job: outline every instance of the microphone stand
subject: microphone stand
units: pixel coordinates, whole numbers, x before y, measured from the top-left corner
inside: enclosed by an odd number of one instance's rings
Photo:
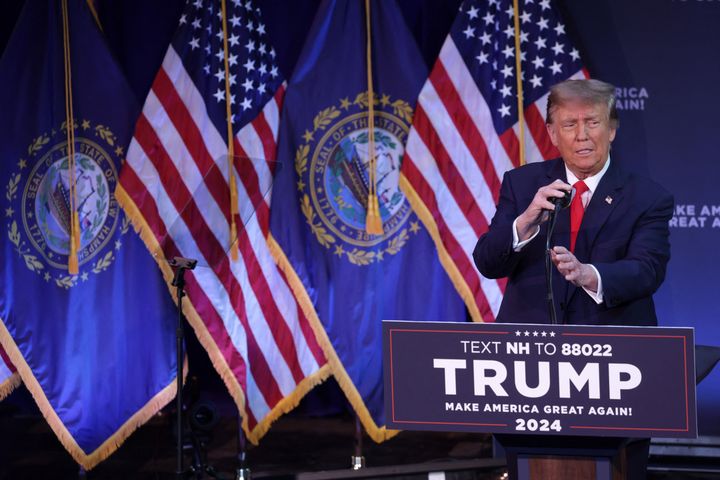
[[[172,285],[176,287],[176,293],[178,305],[178,318],[176,330],[176,343],[177,379],[176,410],[177,435],[176,458],[176,479],[184,479],[186,475],[183,465],[183,436],[182,434],[183,426],[183,346],[184,334],[182,300],[185,295],[184,289],[185,285],[184,273],[188,270],[193,270],[197,264],[197,260],[180,257],[175,257],[169,262],[171,267],[175,268],[175,274]]]
[[[554,231],[559,211],[568,207],[571,203],[575,195],[575,190],[573,187],[570,191],[566,191],[564,196],[560,198],[554,198],[550,200],[554,205],[554,209],[550,213],[548,230],[546,238],[545,259],[547,299],[548,308],[551,324],[555,325],[558,324],[554,301],[552,281],[551,243],[551,239]]]
[[[545,260],[546,283],[548,311],[549,311],[550,323],[554,325],[558,324],[554,301],[552,278],[551,245],[551,239],[554,231],[558,213],[562,207],[561,202],[556,202],[554,208],[550,213],[548,230],[546,238]]]

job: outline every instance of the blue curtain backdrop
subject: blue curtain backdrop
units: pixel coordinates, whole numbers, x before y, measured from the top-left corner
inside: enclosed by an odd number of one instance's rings
[[[672,254],[666,282],[655,297],[661,324],[695,326],[698,344],[720,345],[720,302],[716,277],[720,264],[714,248],[720,243],[720,162],[715,144],[720,136],[720,125],[715,119],[720,100],[716,87],[720,82],[720,66],[716,53],[720,48],[720,6],[715,2],[695,0],[557,0],[556,4],[563,15],[569,32],[592,76],[612,82],[620,88],[621,127],[613,147],[613,156],[627,168],[648,174],[675,194],[677,209],[671,227]],[[181,0],[97,0],[99,13],[111,46],[138,98],[144,99],[168,43],[182,6]],[[281,69],[286,78],[290,77],[320,0],[260,0],[259,4],[277,52]],[[460,5],[459,0],[399,0],[398,4],[429,68],[434,60]],[[720,434],[720,371],[714,371],[698,388],[700,431],[704,434]],[[0,5],[0,49],[3,49],[23,1],[9,0]]]

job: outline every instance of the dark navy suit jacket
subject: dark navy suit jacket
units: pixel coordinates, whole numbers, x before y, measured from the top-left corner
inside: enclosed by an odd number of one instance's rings
[[[575,254],[580,262],[594,264],[602,279],[604,301],[599,305],[585,292],[564,279],[553,265],[553,288],[559,323],[573,324],[656,325],[657,320],[652,296],[664,280],[667,263],[670,257],[669,222],[673,209],[673,197],[664,189],[649,179],[622,171],[615,160],[611,162],[585,211],[576,243]],[[508,277],[507,287],[497,318],[497,322],[530,323],[549,323],[546,290],[544,253],[548,222],[542,224],[539,234],[518,253],[513,250],[512,222],[528,207],[539,188],[557,179],[566,180],[565,166],[561,158],[527,165],[507,172],[503,179],[498,206],[488,232],[479,239],[473,254],[477,269],[488,278]],[[559,213],[551,245],[569,246],[570,226],[569,208]]]

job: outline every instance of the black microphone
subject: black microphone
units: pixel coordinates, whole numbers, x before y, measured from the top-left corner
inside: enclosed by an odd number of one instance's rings
[[[576,193],[576,189],[574,187],[569,191],[565,191],[563,197],[553,197],[548,199],[555,207],[555,211],[560,210],[569,207],[570,204]]]

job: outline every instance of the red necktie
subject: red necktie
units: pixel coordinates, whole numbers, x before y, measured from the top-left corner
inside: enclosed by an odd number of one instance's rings
[[[570,251],[574,252],[577,237],[584,213],[584,206],[581,198],[584,193],[589,190],[588,186],[582,181],[578,181],[573,186],[575,190],[575,195],[570,206],[570,228],[571,232],[570,243]]]

